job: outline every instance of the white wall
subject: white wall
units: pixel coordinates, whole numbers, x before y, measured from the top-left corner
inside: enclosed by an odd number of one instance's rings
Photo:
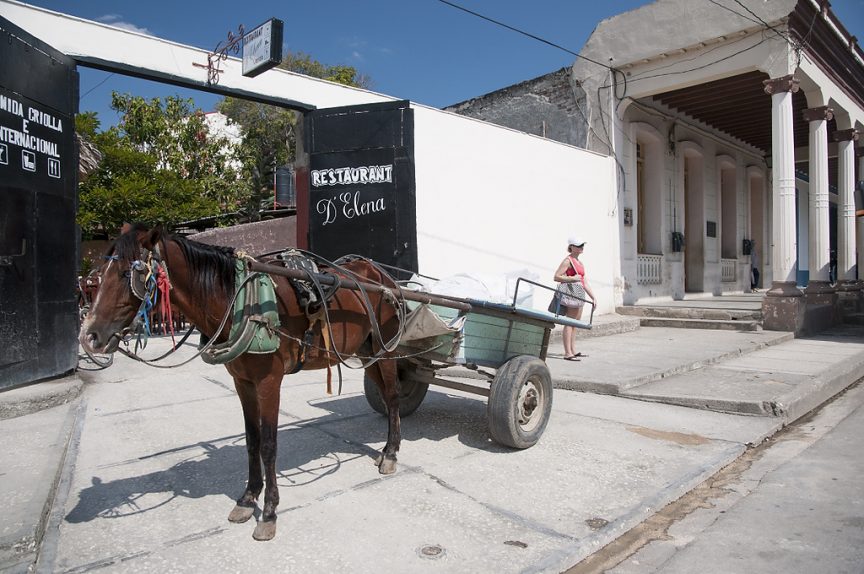
[[[218,84],[211,89],[207,82],[208,71],[195,64],[207,64],[209,50],[194,47],[25,4],[12,0],[0,0],[0,15],[49,44],[56,49],[80,61],[112,63],[148,76],[155,81],[170,79],[183,82],[189,87],[219,92],[221,88],[243,91],[250,95],[264,96],[322,108],[390,101],[397,98],[334,83],[275,68],[253,78],[242,76],[242,62],[239,58],[230,56],[220,63],[221,72]],[[285,34],[290,34],[290,22],[285,26]]]
[[[535,273],[541,283],[554,287],[553,272],[566,255],[567,237],[576,233],[588,242],[580,259],[585,264],[588,278],[598,299],[597,314],[614,312],[613,287],[618,255],[618,238],[614,165],[612,158],[494,125],[434,109],[413,105],[415,116],[415,156],[419,272],[438,277],[471,272],[501,274],[522,269]],[[537,308],[545,308],[551,295],[538,293],[533,303]]]
[[[415,117],[418,253],[421,273],[440,277],[467,272],[499,274],[526,269],[544,283],[553,286],[552,273],[566,254],[568,236],[579,233],[588,243],[582,258],[599,303],[598,313],[615,311],[612,288],[619,253],[613,159],[587,151],[435,109],[414,105]],[[88,61],[121,62],[129,68],[206,87],[207,71],[192,65],[206,61],[207,51],[8,0],[0,0],[0,14],[67,54]],[[387,101],[395,98],[275,69],[254,78],[242,77],[240,60],[230,57],[223,63],[219,86],[267,96],[285,97],[320,108]],[[535,307],[545,308],[551,295],[545,293],[534,298]]]

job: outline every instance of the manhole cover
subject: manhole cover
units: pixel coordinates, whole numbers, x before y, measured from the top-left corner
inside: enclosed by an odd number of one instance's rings
[[[596,518],[590,518],[585,521],[588,526],[593,530],[598,530],[604,527],[609,524],[609,521],[602,518],[594,517]]]
[[[418,553],[420,557],[428,559],[437,559],[442,557],[445,553],[445,549],[439,545],[427,545],[419,548]]]

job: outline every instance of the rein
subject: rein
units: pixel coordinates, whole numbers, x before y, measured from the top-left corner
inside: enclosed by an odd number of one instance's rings
[[[235,303],[246,285],[261,273],[249,273],[236,289],[216,331],[204,345],[191,357],[179,363],[170,365],[160,365],[154,364],[177,350],[193,332],[191,327],[178,344],[174,341],[173,316],[170,300],[171,283],[166,264],[162,258],[157,244],[152,251],[142,250],[142,258],[134,261],[127,273],[133,293],[142,301],[131,325],[116,334],[126,346],[134,335],[136,342],[134,351],[117,349],[130,358],[157,368],[173,368],[187,364],[210,350],[224,329],[228,319],[232,314]],[[314,348],[336,358],[338,363],[352,369],[367,368],[397,348],[403,335],[406,311],[401,286],[394,280],[398,296],[388,287],[382,291],[383,300],[393,306],[397,314],[399,327],[396,334],[389,340],[385,341],[368,293],[361,282],[372,283],[384,287],[383,283],[360,276],[342,266],[347,262],[359,260],[367,262],[384,277],[392,277],[379,264],[362,256],[354,255],[344,256],[333,262],[309,252],[297,250],[310,258],[325,264],[355,284],[359,299],[369,318],[373,334],[382,348],[372,356],[344,355],[328,343],[332,328],[325,288],[312,272],[307,270],[308,279],[321,298],[323,307],[313,314],[306,310],[310,331],[316,322],[322,322],[322,335],[325,339],[323,347],[315,345],[306,337],[301,338],[290,335],[281,327],[274,330],[279,336],[298,343],[301,354],[305,354],[304,348]],[[148,360],[137,355],[138,350],[145,348],[150,333],[149,312],[158,304],[163,316],[168,318],[172,337],[172,349],[159,357]],[[438,345],[426,350],[389,358],[397,359],[412,358],[441,347]],[[352,366],[346,361],[351,358],[360,359],[361,366]],[[250,257],[241,252],[237,258],[246,259]],[[341,390],[341,370],[339,376]],[[116,255],[110,258],[116,260]]]
[[[226,310],[218,327],[213,335],[204,346],[200,347],[194,355],[179,363],[171,365],[157,365],[155,362],[163,359],[175,351],[176,347],[170,351],[154,359],[148,360],[136,355],[137,347],[135,352],[131,352],[123,349],[117,349],[122,353],[128,357],[156,368],[173,368],[182,366],[192,361],[211,349],[216,343],[217,339],[224,329],[228,319],[232,315],[234,304],[242,291],[248,282],[254,279],[255,274],[249,274],[242,283],[235,291],[234,295],[228,304]],[[190,336],[194,329],[190,328],[177,347],[178,347]]]

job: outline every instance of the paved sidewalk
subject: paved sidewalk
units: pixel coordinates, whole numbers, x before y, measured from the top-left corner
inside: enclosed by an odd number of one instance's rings
[[[24,573],[39,553],[40,571],[232,571],[280,565],[287,571],[346,570],[377,573],[383,566],[412,572],[559,572],[587,557],[724,467],[746,450],[864,376],[864,327],[841,327],[818,337],[794,340],[784,334],[645,328],[633,332],[579,340],[578,349],[589,356],[579,362],[563,361],[556,341],[547,360],[557,387],[551,422],[540,444],[521,452],[504,449],[489,441],[485,420],[485,399],[433,387],[419,411],[404,420],[399,472],[389,477],[379,477],[370,461],[385,439],[386,420],[371,411],[362,394],[362,374],[348,371],[342,397],[326,397],[321,371],[287,377],[283,387],[279,466],[282,499],[278,539],[268,545],[251,541],[252,525],[230,525],[225,518],[245,479],[245,452],[239,404],[226,370],[197,361],[172,371],[154,370],[119,356],[113,367],[50,384],[62,405],[0,421],[0,489],[6,518],[0,531],[0,569]],[[12,411],[24,398],[33,405],[37,388],[0,392],[0,413]],[[156,355],[166,341],[154,338],[149,349]]]
[[[864,329],[856,324],[833,328],[813,337],[794,339],[791,334],[768,331],[746,332],[659,328],[645,328],[615,336],[583,339],[577,342],[577,350],[589,356],[578,362],[563,361],[563,348],[556,344],[548,361],[556,387],[740,414],[772,416],[787,424],[806,414],[864,375]]]

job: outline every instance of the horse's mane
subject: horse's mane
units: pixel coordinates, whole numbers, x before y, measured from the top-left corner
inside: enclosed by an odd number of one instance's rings
[[[129,264],[138,259],[139,259],[141,247],[137,239],[137,232],[148,229],[142,224],[134,224],[127,233],[122,234],[117,238],[109,249],[106,255],[108,257],[116,256],[119,260]]]
[[[196,277],[197,281],[196,286],[200,293],[202,303],[212,296],[215,290],[220,289],[229,297],[233,295],[235,287],[235,267],[236,261],[234,248],[230,247],[209,245],[190,240],[184,237],[172,234],[166,238],[175,242],[180,248],[190,268],[190,274]]]
[[[173,241],[178,245],[189,267],[190,273],[196,280],[195,288],[199,295],[198,300],[205,303],[217,290],[221,290],[230,297],[234,292],[235,274],[235,264],[234,247],[213,246],[193,241],[179,235],[167,234],[162,238],[166,241]],[[141,248],[137,238],[137,233],[148,229],[144,224],[136,223],[125,233],[118,238],[107,253],[129,264],[141,257]],[[166,261],[170,273],[171,263]]]

